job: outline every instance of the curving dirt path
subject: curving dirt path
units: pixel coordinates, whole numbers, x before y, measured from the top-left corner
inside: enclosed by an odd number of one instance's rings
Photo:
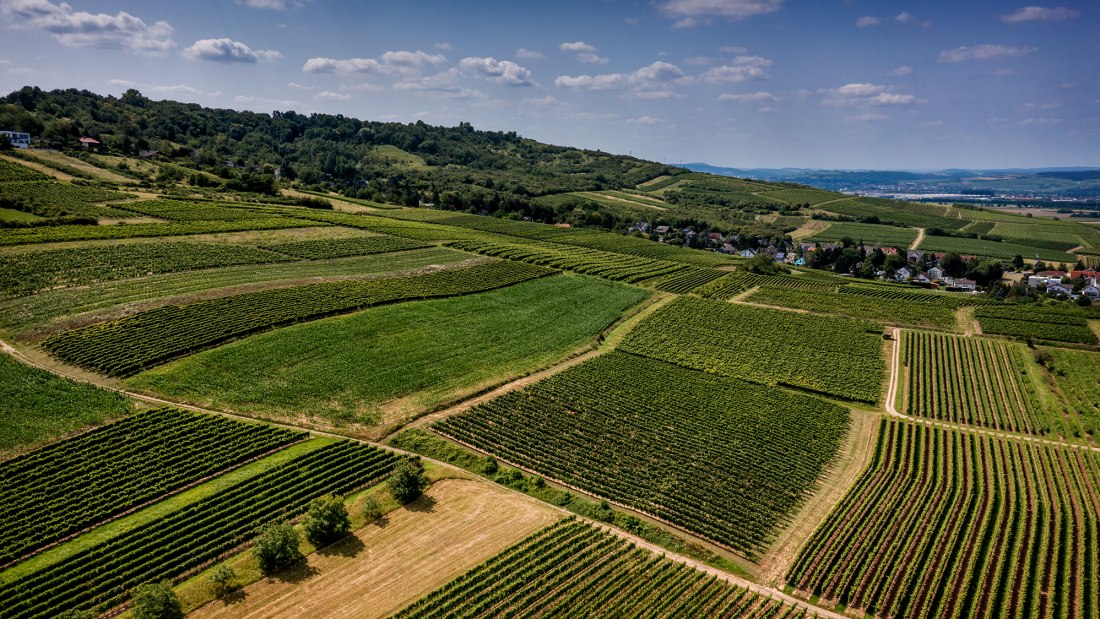
[[[909,247],[908,249],[913,250],[917,250],[925,238],[926,228],[917,228],[918,232],[917,237]]]

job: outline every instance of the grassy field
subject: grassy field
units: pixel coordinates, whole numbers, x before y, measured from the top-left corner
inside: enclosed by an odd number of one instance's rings
[[[1045,361],[1045,377],[1067,418],[1066,435],[1080,437],[1085,436],[1094,441],[1100,440],[1100,353],[1059,348],[1044,348],[1040,351],[1050,354],[1049,359]]]
[[[387,617],[560,517],[551,507],[486,482],[446,478],[432,484],[420,501],[387,515],[384,522],[359,529],[349,539],[309,556],[305,567],[295,571],[304,577],[266,579],[249,586],[230,599],[211,602],[188,616],[192,619],[223,618],[250,619],[345,616],[380,619]]]
[[[753,558],[764,551],[778,528],[812,489],[819,475],[835,454],[849,424],[848,410],[820,399],[717,376],[634,355],[612,351],[518,391],[511,392],[433,425],[432,429],[551,478],[658,517]]]
[[[59,377],[43,370],[28,366],[5,354],[0,354],[0,458],[4,457],[79,430],[125,416],[132,411],[130,402],[118,394]]]
[[[121,281],[99,283],[77,289],[55,290],[0,303],[0,328],[19,332],[46,324],[53,320],[76,316],[91,312],[103,319],[112,318],[155,306],[157,302],[168,299],[183,302],[209,296],[213,291],[242,287],[246,289],[288,283],[309,283],[331,279],[354,278],[413,272],[431,268],[460,266],[473,258],[468,254],[441,248],[434,248],[407,252],[330,260],[241,266],[202,271],[165,274]]]
[[[540,367],[589,341],[618,317],[621,312],[648,296],[646,291],[590,278],[555,276],[487,293],[458,298],[387,306],[257,336],[184,359],[130,379],[129,384],[138,389],[251,413],[332,424],[356,424],[352,427],[376,436],[385,426],[458,397]]]

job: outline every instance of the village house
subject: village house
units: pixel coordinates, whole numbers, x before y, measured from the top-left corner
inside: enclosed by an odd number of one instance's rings
[[[934,266],[927,271],[927,276],[932,280],[936,281],[944,279],[945,274],[944,270],[938,266]]]
[[[933,281],[924,273],[920,273],[913,277],[912,281],[916,283],[923,284],[929,284]]]
[[[753,258],[756,256],[757,252],[751,249],[746,249],[739,252],[739,255],[744,258]]]
[[[1100,299],[1100,286],[1097,279],[1093,278],[1090,283],[1083,288],[1081,292],[1084,295],[1095,301]]]
[[[29,133],[4,130],[0,130],[0,135],[7,136],[11,145],[15,148],[26,149],[30,147],[30,143],[31,137]]]
[[[912,276],[912,271],[907,267],[900,267],[895,273],[895,280],[900,281],[908,281]]]
[[[661,226],[657,226],[654,231],[660,235],[664,235],[668,233],[671,229],[671,227],[667,225],[663,225]]]
[[[973,280],[965,278],[959,278],[954,280],[953,285],[957,289],[965,291],[975,291],[977,288],[977,282]]]
[[[1071,286],[1060,283],[1052,283],[1047,285],[1047,293],[1053,295],[1072,296],[1073,292]]]
[[[908,250],[906,256],[908,261],[912,262],[916,262],[921,261],[924,257],[926,252],[923,250]]]
[[[101,143],[93,138],[84,136],[79,138],[79,142],[84,149],[97,149]]]

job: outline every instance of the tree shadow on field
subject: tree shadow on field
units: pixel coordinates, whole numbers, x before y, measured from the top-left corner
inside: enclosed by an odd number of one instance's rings
[[[405,506],[406,509],[413,512],[417,512],[432,513],[437,502],[433,497],[426,495],[422,495],[421,497]]]
[[[244,588],[238,586],[227,592],[220,598],[225,606],[230,606],[242,603],[247,599],[247,594]]]
[[[320,556],[337,556],[350,558],[356,556],[365,549],[364,543],[355,534],[350,534],[342,539],[328,546],[317,551]]]
[[[318,574],[318,570],[304,561],[300,561],[279,571],[278,573],[272,575],[272,577],[281,581],[293,584],[297,584],[306,580]]]

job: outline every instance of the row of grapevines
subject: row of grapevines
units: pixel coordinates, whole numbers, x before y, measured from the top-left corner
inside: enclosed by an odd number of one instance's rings
[[[665,292],[680,293],[686,293],[724,276],[726,272],[708,268],[690,268],[690,269],[647,281],[646,285]]]
[[[1030,433],[1045,433],[1048,429],[1042,419],[1038,397],[1026,374],[1017,345],[998,340],[908,331],[903,331],[904,363],[909,378],[906,410],[909,414],[1012,431]]]
[[[1100,454],[1090,451],[883,419],[872,464],[807,543],[786,577],[791,586],[879,617],[1055,617],[1084,618],[1100,616],[1100,582],[1096,577],[1100,559]]]
[[[997,305],[1001,301],[990,297],[959,293],[925,291],[921,289],[876,285],[850,284],[839,287],[837,291],[842,294],[865,296],[885,300],[900,300],[936,303],[955,308],[962,307],[984,305]]]
[[[384,235],[355,237],[340,239],[323,239],[266,245],[261,248],[298,258],[313,260],[329,259],[425,248],[431,246],[425,243],[403,238]]]
[[[789,605],[739,587],[717,577],[641,549],[609,532],[568,519],[547,527],[469,571],[399,612],[394,619],[425,619],[439,617],[518,617],[529,618],[572,617],[772,617],[776,619],[799,619],[811,616],[805,607]]]
[[[1082,309],[1034,307],[1028,306],[1006,306],[1004,307],[983,307],[976,310],[975,315],[983,332],[994,334],[1054,341],[1093,344],[1097,344],[1097,335],[1089,328],[1088,319],[1100,319],[1100,313]]]
[[[99,206],[99,203],[129,199],[132,195],[91,186],[75,185],[48,180],[46,181],[16,181],[0,183],[0,199],[27,205],[34,212],[48,216],[59,215],[89,216],[93,217],[110,216],[126,216],[131,214],[113,207]]]
[[[613,352],[596,358],[516,392],[512,392],[432,426],[436,431],[552,478],[659,517],[751,557],[764,551],[776,530],[801,502],[836,452],[849,424],[846,408],[808,396],[724,378],[625,353]]]
[[[313,498],[329,493],[344,494],[375,483],[390,472],[400,459],[395,453],[344,440],[297,458],[180,509],[81,550],[26,575],[5,582],[0,591],[0,619],[54,618],[70,610],[101,613],[125,601],[130,590],[140,584],[178,577],[247,542],[264,523],[301,514]]]
[[[552,243],[536,242],[517,244],[474,241],[458,241],[446,244],[449,247],[506,259],[596,276],[612,280],[633,283],[688,269],[686,265],[659,260],[589,249],[575,248]]]
[[[0,254],[0,296],[19,296],[55,288],[157,274],[236,265],[289,261],[288,257],[246,245],[180,242],[142,243],[114,244],[86,247],[24,251]]]
[[[955,327],[956,323],[953,309],[950,304],[893,299],[885,302],[879,298],[814,290],[798,290],[766,285],[747,297],[746,302],[790,308],[824,314],[832,314],[896,325],[909,325],[949,330]]]
[[[871,323],[843,318],[819,316],[687,297],[681,297],[653,314],[632,331],[620,346],[621,350],[721,375],[768,384],[782,384],[855,401],[876,402],[880,394],[885,371],[882,355],[881,327]]]
[[[189,235],[258,230],[297,228],[320,225],[316,222],[280,217],[231,221],[199,221],[164,223],[105,225],[71,225],[51,226],[6,230],[0,237],[0,246],[56,242]]]
[[[136,214],[182,222],[197,221],[228,221],[248,219],[258,219],[270,217],[270,215],[261,211],[232,207],[223,203],[200,201],[190,201],[160,198],[152,200],[129,202],[118,205],[119,207]]]
[[[50,177],[32,168],[5,160],[0,160],[0,183],[27,181],[49,181]]]
[[[170,360],[229,340],[276,327],[393,302],[453,296],[495,289],[550,274],[550,269],[505,262],[494,262],[463,268],[407,277],[372,280],[332,281],[296,287],[265,290],[182,305],[171,305],[135,314],[119,320],[95,324],[55,335],[44,342],[44,347],[62,360],[94,371],[117,376],[127,376]]]
[[[54,540],[97,523],[110,516],[254,456],[305,438],[307,433],[174,409],[160,409],[134,416],[0,463],[0,565]]]

